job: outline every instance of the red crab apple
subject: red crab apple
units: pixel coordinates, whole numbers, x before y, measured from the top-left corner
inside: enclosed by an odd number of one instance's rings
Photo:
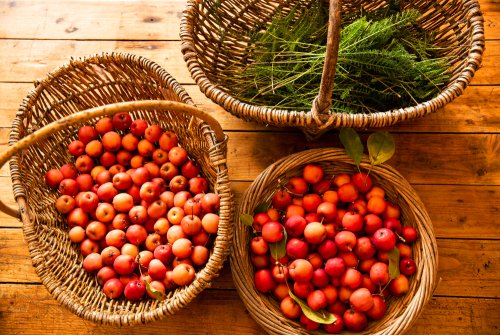
[[[74,165],[75,164],[69,163],[62,165],[60,169],[60,170],[63,175],[64,179],[76,179],[76,178],[78,175],[78,171]]]
[[[272,198],[272,206],[277,209],[280,210],[286,209],[292,202],[292,199],[291,194],[284,190],[280,190],[276,192],[275,193]]]
[[[85,238],[86,237],[85,233],[85,229],[79,226],[74,226],[76,227],[71,228],[68,233],[69,239],[74,243],[78,243],[82,242]]]
[[[122,254],[118,256],[117,256],[113,263],[113,267],[118,274],[123,275],[127,275],[132,273],[135,269],[137,264],[135,261],[134,257],[128,254]]]
[[[202,221],[202,226],[205,232],[209,233],[210,234],[216,234],[218,230],[219,224],[219,215],[212,213],[208,213],[203,216]]]
[[[305,218],[299,215],[291,215],[285,222],[284,226],[288,236],[293,237],[297,237],[303,234],[307,224],[307,222]],[[268,214],[263,214],[266,215]]]
[[[103,135],[108,132],[113,131],[114,128],[113,127],[112,119],[109,117],[103,117],[96,122],[95,127],[96,130],[99,135]]]
[[[86,228],[86,236],[91,239],[97,241],[99,241],[105,238],[107,231],[106,225],[104,223],[97,221],[93,221],[89,222]]]
[[[127,228],[126,235],[127,240],[131,243],[138,246],[139,245],[146,240],[146,239],[148,235],[146,229],[141,225],[137,224],[133,224]]]
[[[406,226],[402,228],[402,236],[406,242],[410,244],[416,241],[418,234],[415,228],[408,226]]]
[[[302,314],[299,319],[299,323],[307,330],[313,331],[319,328],[319,323],[314,321],[310,319],[304,314]]]
[[[148,127],[147,127],[145,131],[144,136],[147,140],[154,143],[158,142],[163,132],[160,126],[156,124],[153,124]]]
[[[348,309],[344,314],[343,316],[343,320],[346,328],[351,331],[355,332],[359,332],[366,328],[368,323],[368,321],[364,313],[362,312],[357,311],[354,309]]]
[[[401,275],[394,279],[389,283],[389,290],[392,295],[397,296],[401,296],[406,294],[409,290],[409,281],[407,277],[403,274],[399,274]]]
[[[120,255],[120,251],[117,247],[111,246],[106,246],[101,252],[102,260],[104,265],[113,265],[115,259]]]
[[[323,309],[327,306],[327,300],[325,295],[323,291],[319,290],[316,290],[312,292],[307,296],[307,304],[315,311],[319,311]]]
[[[181,286],[187,285],[191,284],[194,280],[196,275],[196,272],[193,266],[189,264],[182,263],[176,266],[175,266],[173,270],[172,271],[172,279],[175,284]]]
[[[112,278],[110,279],[104,283],[103,287],[103,291],[106,296],[110,299],[115,299],[119,298],[122,294],[124,289],[124,286],[120,279],[116,278]]]
[[[85,212],[88,213],[93,213],[97,208],[99,203],[99,199],[97,194],[93,193],[94,192],[86,191],[88,192],[83,192],[78,202],[79,207]]]
[[[289,267],[289,271],[291,279],[297,282],[306,282],[311,280],[313,276],[314,269],[311,263],[304,259],[296,259],[291,263]]]
[[[347,268],[343,275],[341,277],[341,285],[349,288],[352,290],[354,290],[360,286],[362,282],[362,274],[357,270],[353,268]]]
[[[187,178],[181,175],[176,175],[170,180],[169,184],[169,188],[172,192],[177,193],[181,191],[187,190],[189,185]]]
[[[124,294],[127,299],[131,301],[137,301],[142,299],[146,292],[146,287],[144,283],[140,280],[132,280],[126,285],[124,290]]]
[[[145,241],[144,240],[144,245],[147,250],[153,252],[156,248],[157,246],[161,245],[162,239],[162,237],[158,234],[154,233],[150,233],[147,237]]]
[[[93,126],[85,125],[87,126],[82,126],[78,131],[78,139],[85,144],[86,144],[93,140],[97,139],[98,135],[98,134],[94,127]]]
[[[106,151],[112,152],[116,152],[121,149],[122,138],[117,132],[111,131],[102,135],[101,140],[103,146]]]
[[[396,236],[390,229],[384,228],[380,228],[374,233],[372,237],[372,241],[375,247],[378,251],[385,251],[387,252],[391,250],[395,247],[396,243]]]
[[[311,281],[315,287],[319,288],[323,288],[327,286],[329,283],[329,277],[325,270],[322,268],[318,268],[314,270],[313,275]]]
[[[344,323],[342,317],[338,314],[332,313],[336,321],[332,323],[328,324],[324,324],[323,327],[326,332],[326,333],[333,334],[341,333],[344,329]]]
[[[345,271],[346,268],[345,263],[343,259],[339,257],[329,258],[325,263],[325,270],[329,276],[334,277],[339,277],[343,275]]]
[[[191,256],[192,250],[192,244],[191,240],[188,239],[183,237],[176,240],[172,243],[172,251],[175,256],[181,259],[187,258]]]
[[[294,301],[291,297],[287,296],[281,301],[280,305],[280,309],[284,316],[290,319],[297,319],[302,313],[301,307],[299,306],[297,302]]]
[[[81,155],[76,158],[75,165],[79,172],[82,173],[90,173],[94,167],[96,165],[95,164],[93,160],[90,156],[86,155]]]
[[[182,229],[187,235],[191,236],[195,235],[200,232],[202,228],[202,224],[201,219],[197,216],[188,214],[182,218],[180,225],[181,225]]]
[[[219,210],[220,206],[220,197],[218,194],[212,193],[207,193],[200,199],[200,203],[202,210],[206,213],[215,213]]]
[[[165,131],[160,137],[159,141],[159,145],[161,149],[167,151],[167,152],[173,148],[178,145],[178,138],[176,134],[174,132],[170,131]]]
[[[318,207],[323,201],[321,196],[315,193],[312,193],[304,195],[303,200],[302,199],[303,204],[302,204],[306,212],[316,212]]]
[[[172,251],[172,248],[170,244],[163,244],[156,247],[153,253],[155,258],[161,261],[165,264],[171,264],[175,257]]]
[[[385,302],[382,297],[377,295],[373,295],[372,297],[373,301],[373,305],[370,309],[365,312],[368,317],[373,320],[378,320],[382,319],[385,314],[387,307]]]
[[[166,265],[165,267],[164,263],[157,259],[152,259],[149,264],[148,269],[148,273],[154,281],[155,279],[160,280],[164,278],[166,274],[167,270]]]
[[[114,269],[110,266],[104,266],[99,270],[98,271],[96,277],[99,284],[99,285],[103,286],[109,279],[116,278],[118,277],[118,275]]]
[[[305,194],[307,191],[309,186],[305,179],[301,177],[296,176],[289,179],[285,187],[289,191],[294,194],[299,195]]]
[[[114,218],[116,213],[114,208],[110,203],[102,202],[103,203],[99,203],[95,211],[95,215],[97,219],[98,220],[104,223],[112,222]]]
[[[77,182],[73,179],[63,179],[59,184],[59,189],[60,193],[64,195],[75,196],[79,191]]]
[[[349,182],[339,187],[338,192],[339,198],[342,202],[349,203],[354,201],[358,198],[359,194],[357,189],[353,183]]]
[[[358,288],[358,289],[354,291],[351,295],[349,299],[349,301],[352,307],[356,310],[360,312],[365,312],[372,308],[374,304],[372,295],[370,291],[366,288]]]
[[[305,259],[309,252],[309,244],[306,242],[298,238],[292,238],[287,242],[286,247],[286,254],[292,259]]]
[[[129,113],[127,112],[119,112],[121,113],[114,114],[112,117],[112,121],[113,125],[116,130],[126,130],[130,127],[132,123],[132,119]]]
[[[99,244],[95,241],[91,240],[87,238],[82,241],[80,245],[80,251],[84,257],[92,253],[96,253],[99,252]]]
[[[373,182],[371,177],[364,172],[357,172],[352,175],[351,180],[351,181],[360,193],[365,193],[369,191],[373,185]]]
[[[76,207],[76,203],[74,198],[68,195],[62,195],[55,201],[55,206],[58,212],[62,214],[66,214],[70,212]]]
[[[390,279],[388,268],[388,265],[382,262],[378,262],[374,264],[373,264],[369,271],[370,277],[370,278],[374,284],[379,285],[384,285],[388,283]]]
[[[142,224],[146,223],[148,219],[147,208],[141,205],[138,205],[131,208],[128,214],[129,214],[129,218],[132,224]]]
[[[277,284],[274,280],[270,269],[260,269],[255,272],[254,278],[254,282],[257,290],[262,293],[266,293],[271,291],[275,288]]]
[[[132,177],[128,174],[124,172],[120,172],[112,176],[112,183],[113,185],[117,190],[124,191],[130,188],[133,184]]]
[[[338,188],[339,188],[343,185],[351,182],[351,176],[348,174],[342,173],[334,176],[332,183]]]
[[[189,190],[192,194],[205,193],[208,191],[208,184],[207,180],[203,177],[194,177],[188,180],[189,187]]]
[[[313,164],[309,164],[304,167],[303,172],[303,177],[305,181],[311,184],[315,184],[321,180],[323,179],[324,173],[323,168],[318,165]]]
[[[307,224],[304,230],[304,237],[307,242],[311,244],[319,244],[325,240],[326,236],[326,229],[322,223],[318,222],[312,222],[308,224]]]
[[[209,258],[210,254],[210,252],[207,247],[200,245],[195,245],[193,248],[192,253],[190,257],[194,265],[198,266],[202,266],[206,264]]]
[[[409,276],[413,275],[416,271],[417,269],[415,261],[409,258],[402,258],[399,264],[400,272],[407,276]]]
[[[335,235],[335,242],[337,246],[338,250],[345,251],[351,251],[355,247],[357,240],[356,235],[352,232],[344,230],[339,232]]]
[[[78,188],[80,192],[90,191],[94,184],[94,182],[92,176],[89,174],[80,174],[75,179],[78,185]]]
[[[131,123],[130,128],[131,133],[135,136],[143,136],[145,133],[146,128],[147,130],[148,125],[146,121],[142,119],[136,119]]]
[[[189,160],[183,164],[181,168],[181,172],[186,178],[190,179],[198,176],[201,171],[199,164],[192,160]]]
[[[168,155],[169,161],[173,163],[175,166],[179,167],[183,165],[188,159],[188,155],[186,150],[184,148],[177,146],[175,146],[169,150],[168,151]]]
[[[102,256],[98,253],[92,253],[88,255],[87,255],[83,261],[82,265],[86,272],[93,273],[94,273],[98,271],[103,267],[102,260]]]
[[[262,237],[266,242],[271,243],[281,241],[284,237],[284,228],[279,222],[275,222],[271,221],[263,225],[262,230]]]
[[[70,227],[77,226],[86,227],[87,224],[89,219],[87,213],[84,212],[81,208],[77,207],[70,212],[68,214],[66,218],[67,223]]]
[[[317,214],[326,222],[330,222],[336,219],[337,217],[337,210],[336,205],[330,202],[321,202],[323,203],[319,204],[316,210]]]
[[[342,224],[343,228],[349,231],[354,232],[360,232],[363,228],[363,216],[356,212],[347,211],[344,215],[342,219]]]
[[[82,141],[78,140],[73,140],[68,146],[68,150],[71,155],[75,157],[77,157],[85,153],[85,145]]]

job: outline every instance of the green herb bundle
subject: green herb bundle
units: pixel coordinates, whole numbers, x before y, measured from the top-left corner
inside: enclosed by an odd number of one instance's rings
[[[450,78],[448,59],[437,57],[437,48],[433,45],[430,34],[420,31],[416,23],[419,13],[413,10],[401,11],[382,9],[350,20],[342,25],[335,79],[332,110],[336,112],[359,113],[368,113],[409,106],[429,99],[436,95]],[[312,101],[318,94],[325,55],[328,15],[320,0],[302,13],[291,12],[286,15],[276,15],[272,22],[265,30],[251,33],[252,61],[244,69],[229,68],[225,71],[233,79],[229,83],[233,93],[242,101],[284,109],[310,109]]]

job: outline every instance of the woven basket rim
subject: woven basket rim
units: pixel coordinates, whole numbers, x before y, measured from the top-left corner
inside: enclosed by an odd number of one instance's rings
[[[35,271],[44,285],[57,301],[74,313],[84,319],[100,323],[119,325],[144,323],[157,320],[164,316],[173,314],[187,305],[200,293],[209,286],[212,280],[217,277],[229,253],[232,237],[233,196],[230,190],[228,172],[225,159],[226,155],[227,136],[220,142],[210,125],[200,119],[200,126],[203,130],[204,139],[209,145],[211,152],[217,152],[223,155],[224,159],[210,160],[210,164],[218,169],[216,179],[212,188],[221,192],[221,217],[219,226],[223,228],[217,236],[208,262],[202,269],[198,271],[194,281],[190,285],[176,289],[171,298],[163,302],[159,302],[152,310],[144,309],[134,312],[112,314],[104,310],[96,310],[74,300],[70,294],[51,281],[56,276],[45,270],[44,255],[40,254],[39,250],[40,241],[36,235],[35,228],[38,220],[29,213],[26,194],[18,173],[12,173],[17,168],[19,156],[13,155],[10,161],[14,194],[18,204],[23,224],[23,234],[28,244],[30,255]],[[85,66],[89,63],[114,62],[118,60],[126,61],[133,65],[155,72],[169,88],[175,91],[182,102],[177,104],[188,111],[196,108],[192,100],[182,86],[164,69],[157,64],[144,57],[130,54],[113,52],[90,55],[71,60],[52,71],[43,79],[35,82],[36,86],[23,100],[12,126],[9,143],[11,147],[21,140],[18,130],[22,125],[24,118],[30,107],[31,103],[37,100],[44,88],[56,79],[75,67]],[[120,103],[123,107],[138,108],[134,105],[138,103],[143,105],[161,103],[163,101],[150,101],[138,100]],[[90,113],[95,109],[107,109],[113,104],[106,104],[93,109],[84,110],[71,115]],[[23,139],[30,140],[31,134]],[[34,141],[30,145],[36,145]]]
[[[249,268],[253,272],[253,266],[245,253],[248,249],[248,243],[242,235],[249,228],[239,222],[239,215],[252,212],[259,204],[253,199],[270,187],[270,183],[275,182],[279,176],[291,177],[286,173],[310,163],[335,162],[352,166],[355,172],[355,163],[340,149],[321,148],[306,150],[286,156],[270,165],[258,175],[242,196],[235,217],[235,225],[234,242],[231,254],[231,269],[234,282],[240,297],[253,318],[270,334],[310,334],[305,329],[300,327],[295,321],[289,320],[271,310],[269,306],[277,303],[271,299],[275,299],[259,292],[255,288],[253,277],[249,275]],[[359,334],[367,334],[388,335],[403,333],[411,327],[423,310],[424,305],[429,302],[437,285],[437,245],[432,224],[423,204],[415,191],[402,175],[389,165],[381,164],[372,168],[372,174],[383,173],[382,177],[388,177],[395,180],[393,184],[398,191],[404,190],[403,199],[406,202],[412,201],[419,210],[415,214],[418,220],[420,238],[425,240],[429,244],[422,244],[422,255],[419,261],[424,265],[419,274],[414,274],[411,280],[417,282],[418,286],[414,293],[415,295],[404,311],[399,311],[390,315],[390,320],[386,320],[387,327],[374,333],[369,329]],[[361,170],[368,170],[370,166],[369,159],[364,155],[361,165]],[[325,334],[316,330],[313,334]]]
[[[405,120],[409,120],[429,114],[444,106],[462,94],[470,82],[475,72],[480,66],[484,49],[484,19],[480,10],[478,0],[469,0],[463,5],[468,14],[469,29],[472,40],[467,57],[466,64],[459,75],[451,81],[448,86],[432,99],[415,105],[381,112],[351,114],[334,112],[327,115],[320,115],[324,120],[318,124],[310,111],[273,108],[260,105],[254,105],[241,101],[222,89],[208,78],[198,60],[193,35],[194,22],[199,1],[195,0],[188,0],[181,21],[181,30],[182,52],[191,76],[205,95],[231,113],[239,117],[277,126],[296,126],[305,128],[306,136],[308,132],[314,136],[315,130],[307,129],[311,126],[320,127],[319,134],[333,128],[346,127],[382,127],[392,125]],[[251,117],[249,113],[256,113],[259,117]]]

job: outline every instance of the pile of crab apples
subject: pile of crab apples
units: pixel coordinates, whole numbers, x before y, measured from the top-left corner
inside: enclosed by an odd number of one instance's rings
[[[218,229],[220,200],[219,195],[209,192],[208,180],[200,175],[201,168],[178,143],[178,137],[174,132],[163,130],[159,125],[149,124],[141,119],[133,120],[128,113],[119,113],[111,117],[103,117],[93,125],[82,126],[78,131],[78,138],[69,144],[68,151],[75,158],[70,162],[46,172],[45,179],[48,186],[61,192],[55,203],[56,210],[64,216],[69,227],[69,240],[78,244],[84,259],[82,265],[85,271],[96,275],[96,279],[107,297],[116,299],[122,296],[131,301],[137,301],[147,295],[157,298],[159,294],[191,283],[195,278],[197,271],[207,263],[210,255],[210,246]]]
[[[381,187],[373,185],[371,177],[365,173],[339,174],[333,177],[325,175],[321,165],[309,164],[302,171],[302,175],[290,178],[285,186],[273,194],[271,207],[253,215],[253,227],[255,235],[250,241],[251,260],[255,268],[254,283],[259,292],[272,294],[279,302],[280,309],[285,317],[296,320],[309,331],[321,327],[328,333],[337,333],[346,328],[350,331],[361,331],[367,327],[369,320],[380,320],[385,315],[387,296],[404,296],[409,290],[409,277],[416,272],[416,265],[412,257],[411,245],[417,238],[417,231],[412,227],[402,225],[400,219],[400,207],[386,199],[385,192]],[[322,324],[307,317],[300,306],[294,298],[302,299],[313,312],[327,311],[334,315],[335,322],[328,324]],[[270,247],[274,242],[286,246],[286,254],[277,260],[273,258]],[[390,274],[390,254],[400,254],[396,260],[397,274]]]

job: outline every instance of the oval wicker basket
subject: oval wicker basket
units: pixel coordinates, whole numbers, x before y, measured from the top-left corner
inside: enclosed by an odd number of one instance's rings
[[[250,259],[249,241],[252,237],[252,230],[239,221],[239,215],[246,213],[253,214],[256,207],[264,203],[269,204],[273,194],[292,176],[301,175],[303,167],[310,163],[317,163],[324,168],[326,177],[341,173],[353,173],[358,170],[352,160],[341,149],[312,149],[287,156],[266,168],[252,183],[239,202],[235,224],[234,240],[231,255],[231,267],[234,282],[240,296],[253,318],[270,334],[324,334],[319,331],[309,332],[298,323],[284,317],[279,308],[279,304],[272,296],[259,293],[254,286],[254,269]],[[420,199],[408,182],[396,171],[389,166],[383,164],[373,168],[370,174],[375,184],[384,188],[388,199],[400,205],[402,216],[401,220],[404,225],[415,227],[419,233],[419,238],[412,246],[412,251],[418,270],[410,279],[410,288],[408,294],[398,299],[390,298],[386,315],[379,321],[371,322],[366,330],[357,334],[393,335],[402,333],[407,330],[419,316],[424,306],[430,299],[437,283],[437,246],[431,221]],[[365,170],[369,168],[369,161],[364,157],[360,169]]]
[[[19,210],[6,207],[2,202],[0,210],[22,219],[24,237],[27,242],[33,265],[42,282],[57,301],[83,319],[101,323],[117,325],[129,325],[157,320],[166,315],[172,314],[185,306],[207,287],[217,275],[229,253],[232,240],[232,230],[233,199],[230,189],[226,162],[227,138],[216,120],[196,107],[182,87],[160,66],[142,57],[128,54],[113,53],[92,56],[73,60],[52,72],[44,79],[36,83],[36,88],[25,98],[13,123],[8,149],[0,155],[0,165],[4,165],[9,159],[14,195],[19,206]],[[122,297],[116,300],[107,299],[95,277],[85,272],[81,265],[83,258],[78,247],[69,240],[64,217],[56,212],[54,205],[58,195],[46,187],[44,179],[45,171],[73,160],[66,149],[71,140],[76,139],[77,129],[84,124],[91,124],[103,116],[107,116],[126,110],[135,118],[142,118],[149,123],[155,123],[178,134],[179,142],[200,165],[212,191],[218,193],[221,199],[219,228],[209,260],[205,267],[198,272],[192,284],[169,292],[165,300],[161,301],[147,298],[139,302],[131,302]]]
[[[476,0],[414,1],[400,1],[408,8],[414,8],[422,13],[419,22],[423,29],[436,31],[436,44],[443,49],[442,55],[451,57],[450,68],[452,75],[445,88],[435,97],[428,101],[398,109],[380,112],[352,114],[330,112],[336,61],[338,50],[338,35],[341,13],[350,13],[358,11],[362,8],[367,11],[389,5],[387,0],[344,0],[331,0],[328,39],[323,72],[318,94],[311,104],[311,110],[289,110],[270,108],[260,105],[253,105],[243,102],[232,95],[230,79],[223,71],[230,66],[234,69],[243,68],[252,61],[247,32],[270,22],[274,14],[279,11],[287,12],[294,7],[302,8],[310,4],[312,0],[280,1],[271,2],[264,0],[245,1],[235,0],[209,0],[203,1],[189,0],[181,22],[182,52],[192,77],[205,95],[234,115],[244,119],[281,127],[297,127],[303,131],[308,138],[318,137],[329,129],[344,127],[383,127],[429,114],[444,106],[462,93],[480,65],[484,47],[484,35],[483,18]]]

